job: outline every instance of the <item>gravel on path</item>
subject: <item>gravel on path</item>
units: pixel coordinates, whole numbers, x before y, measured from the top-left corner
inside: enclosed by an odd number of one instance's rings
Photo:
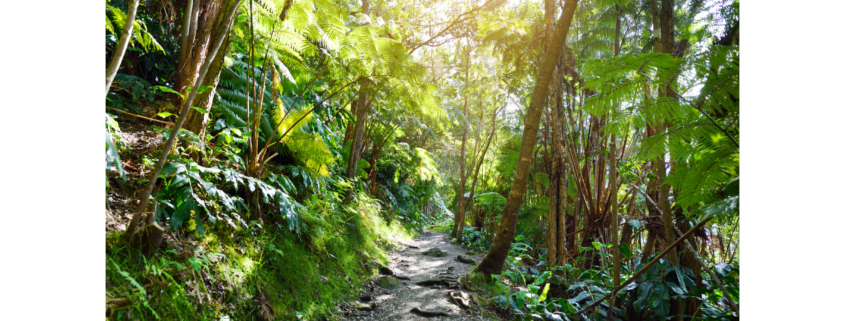
[[[362,298],[369,299],[374,308],[373,312],[348,309],[344,320],[495,320],[475,309],[476,312],[462,309],[448,299],[448,293],[455,291],[468,291],[455,289],[420,286],[417,282],[445,277],[459,278],[467,274],[474,266],[455,260],[458,255],[471,258],[478,262],[482,260],[483,254],[471,255],[467,254],[467,250],[458,245],[451,243],[448,234],[424,230],[421,236],[415,239],[403,249],[395,252],[390,255],[388,268],[394,272],[394,277],[407,277],[411,280],[400,280],[403,286],[393,289],[385,289],[376,285],[367,293],[361,293]],[[432,312],[446,312],[450,317],[435,316],[428,318],[411,312],[414,308]],[[437,247],[449,255],[443,257],[423,256],[423,252]]]

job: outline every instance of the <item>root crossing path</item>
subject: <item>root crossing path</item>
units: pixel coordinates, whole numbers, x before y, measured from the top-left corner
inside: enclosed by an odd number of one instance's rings
[[[451,243],[447,234],[425,230],[420,237],[415,239],[403,249],[391,254],[387,269],[381,268],[382,275],[375,280],[369,291],[362,294],[359,300],[350,304],[346,308],[345,320],[496,320],[492,313],[482,310],[473,301],[473,293],[456,284],[458,278],[466,275],[475,265],[458,261],[457,257],[469,258],[479,263],[484,255],[468,253],[466,249]],[[421,285],[417,282],[437,280],[444,284],[427,284]],[[471,308],[461,307],[458,302],[462,296]]]

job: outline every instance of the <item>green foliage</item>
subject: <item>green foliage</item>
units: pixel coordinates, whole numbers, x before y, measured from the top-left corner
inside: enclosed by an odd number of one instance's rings
[[[299,315],[314,319],[338,317],[335,306],[353,297],[363,286],[365,281],[379,272],[370,262],[386,263],[386,250],[396,247],[396,240],[407,242],[412,235],[399,224],[388,224],[380,218],[378,202],[364,195],[358,195],[360,201],[342,209],[338,198],[314,199],[306,202],[307,213],[303,213],[303,220],[313,220],[307,217],[320,216],[326,219],[317,226],[312,225],[308,240],[301,240],[284,228],[267,225],[208,226],[204,237],[195,242],[172,241],[159,254],[148,260],[123,244],[119,234],[107,236],[108,263],[106,267],[106,301],[128,299],[131,305],[112,305],[111,319],[163,319],[218,320],[224,316],[240,320],[257,320],[256,306],[266,302],[279,320],[297,319]],[[216,287],[222,287],[226,291],[218,292]]]
[[[145,23],[139,19],[136,18],[133,22],[132,35],[129,41],[130,46],[139,43],[145,51],[153,50],[163,52],[165,51],[155,38],[147,31],[147,27]],[[116,38],[120,38],[120,33],[126,24],[126,13],[119,9],[110,5],[106,4],[106,31],[114,34]]]
[[[114,166],[120,175],[121,179],[126,180],[126,176],[119,154],[119,148],[116,146],[115,141],[121,142],[121,138],[118,134],[120,131],[119,126],[115,120],[110,115],[106,114],[106,135],[105,139],[106,143],[106,170],[107,172]],[[108,188],[108,180],[106,180],[106,185]]]
[[[504,312],[515,313],[515,319],[576,320],[582,318],[573,314],[608,294],[612,289],[612,273],[599,267],[592,267],[585,269],[568,264],[564,266],[556,266],[545,271],[513,264],[509,266],[502,274],[493,276],[502,292],[493,300],[497,307]],[[730,316],[725,297],[709,278],[705,278],[702,287],[696,287],[694,273],[687,267],[676,267],[662,259],[642,275],[641,279],[621,289],[617,295],[617,300],[622,306],[631,305],[641,315],[662,320],[670,318],[669,309],[671,300],[678,298],[697,300],[702,303],[700,314],[707,320],[721,320]],[[713,269],[725,283],[730,296],[738,303],[738,264],[729,265],[722,262],[714,265]],[[645,266],[645,261],[629,267],[626,260],[621,260],[622,280]],[[605,317],[610,305],[606,302],[601,302],[595,312],[586,312],[584,316],[590,319]],[[552,298],[547,295],[550,288],[565,290],[565,295],[558,298]],[[614,308],[614,312],[618,317],[627,315],[623,309]],[[513,247],[512,252],[515,258],[523,257],[517,247]],[[529,291],[513,290],[527,287]],[[608,246],[598,243],[597,248]],[[637,257],[633,262],[638,262],[641,257]]]
[[[314,99],[285,95],[273,94],[275,81],[266,75],[258,68],[252,68],[250,73],[254,73],[256,79],[264,79],[264,90],[262,97],[250,97],[249,101],[254,111],[258,102],[262,101],[261,112],[259,146],[263,147],[268,142],[282,141],[274,150],[283,155],[292,155],[310,170],[323,176],[329,176],[329,167],[336,161],[320,134],[324,129],[319,116],[315,117],[308,103]],[[246,132],[250,130],[247,126],[247,85],[251,80],[247,76],[249,68],[244,61],[235,58],[232,68],[224,69],[221,73],[221,84],[217,103],[211,111],[220,114],[225,121],[221,127],[233,128]]]

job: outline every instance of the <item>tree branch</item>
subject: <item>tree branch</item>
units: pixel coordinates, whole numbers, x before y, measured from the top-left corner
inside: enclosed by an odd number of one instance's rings
[[[480,10],[489,4],[494,0],[488,0],[483,4],[476,8],[459,15],[457,19],[450,24],[439,32],[436,35],[421,43],[414,45],[409,53],[413,53],[419,48],[426,45],[436,39],[449,30],[455,25],[460,22],[466,21],[469,17],[460,18]]]

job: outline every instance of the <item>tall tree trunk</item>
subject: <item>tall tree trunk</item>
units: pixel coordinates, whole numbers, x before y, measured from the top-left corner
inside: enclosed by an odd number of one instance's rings
[[[567,257],[566,238],[568,226],[567,221],[571,218],[567,213],[568,192],[567,194],[568,186],[568,178],[565,166],[561,166],[560,171],[558,198],[558,215],[557,222],[558,226],[557,237],[557,257],[559,265],[564,266],[567,264]],[[563,164],[562,156],[560,162]]]
[[[466,172],[466,151],[467,129],[466,125],[463,124],[460,160],[459,163],[459,180],[458,207],[458,212],[455,219],[451,236],[457,239],[457,243],[460,244],[462,240],[463,225],[465,224],[465,203],[466,201],[464,196],[466,181],[466,179],[469,173]],[[469,39],[466,39],[465,75],[465,83],[468,87],[469,81],[470,56],[471,52]],[[465,121],[468,117],[467,109],[468,107],[468,97],[466,92],[464,92],[464,97],[463,116]]]
[[[132,220],[125,234],[130,244],[143,249],[146,255],[150,255],[159,246],[163,234],[157,231],[161,228],[155,224],[154,211],[150,214],[146,211],[149,200],[158,177],[176,140],[179,130],[185,122],[190,106],[197,96],[197,91],[192,91],[187,98],[177,121],[160,155],[155,168],[151,174],[146,187],[133,216]],[[233,23],[240,0],[236,0],[227,10],[226,16],[219,17],[225,27],[224,31],[215,38],[209,54],[212,62],[216,55],[225,55],[220,49]],[[211,64],[210,60],[201,66],[199,80],[207,77]]]
[[[558,113],[562,92],[560,71],[563,69],[559,59],[549,89],[551,93],[549,101],[550,113],[549,121],[551,126],[551,151],[550,155],[551,161],[551,167],[549,171],[550,185],[547,239],[548,259],[547,263],[550,268],[558,265],[560,249],[563,248],[559,234],[566,230],[559,230],[559,220],[565,220],[565,217],[561,216],[560,211],[565,200],[560,197],[562,189],[564,189],[561,173],[563,165],[561,157],[563,151],[560,147],[562,138],[560,120]],[[551,44],[554,33],[554,15],[557,3],[553,0],[545,0],[545,10],[544,14],[546,51]]]
[[[657,169],[657,178],[664,182],[660,187],[660,195],[658,200],[658,204],[662,212],[666,244],[671,244],[675,242],[675,235],[673,219],[668,199],[670,186],[665,180],[666,176],[665,156],[662,153],[656,163]],[[661,0],[660,28],[662,47],[662,52],[675,55],[674,28],[674,0]],[[676,94],[672,88],[672,84],[675,77],[670,75],[667,84],[661,92],[659,97],[676,98]],[[680,315],[684,314],[683,307],[683,302],[679,299],[672,303],[672,315]],[[679,262],[676,248],[669,249],[668,257],[670,262],[677,266]],[[668,129],[668,124],[664,124],[660,129],[661,133]],[[683,317],[676,317],[675,320],[683,320]]]
[[[110,62],[106,72],[106,85],[105,93],[107,96],[111,85],[116,75],[131,38],[133,31],[134,22],[137,10],[139,4],[139,0],[132,0],[128,6],[128,11],[126,17],[126,21],[119,41],[114,54]]]
[[[459,166],[459,180],[458,207],[458,211],[453,225],[452,236],[457,239],[457,243],[460,244],[462,240],[462,232],[460,231],[465,223],[465,204],[466,200],[464,196],[466,181],[465,177],[466,173],[466,148],[467,130],[465,125],[462,131],[462,139]],[[466,117],[466,105],[463,112]]]
[[[365,79],[360,89],[357,103],[358,105],[358,114],[356,115],[353,140],[350,152],[348,165],[346,173],[346,177],[353,181],[357,176],[357,169],[361,153],[363,142],[363,135],[367,117],[371,104],[367,97],[367,88],[369,84],[369,80]],[[351,201],[354,188],[350,188],[347,192],[343,202],[348,204]]]
[[[350,142],[354,139],[354,135],[355,123],[351,121],[347,123],[346,130],[344,135],[343,146]],[[350,104],[350,113],[353,115],[357,115],[358,107],[358,98]]]
[[[177,62],[177,75],[186,66],[188,57],[190,56],[191,51],[190,49],[194,42],[197,27],[200,3],[201,0],[186,0],[186,8],[185,8],[181,33],[180,50]]]
[[[610,199],[611,241],[613,245],[612,249],[613,269],[613,287],[618,287],[620,280],[620,260],[618,224],[619,222],[618,218],[617,187],[617,136],[614,132],[611,136],[609,160],[610,161],[609,186]],[[618,56],[620,52],[621,18],[621,8],[616,4],[616,22],[614,56]],[[610,315],[614,315],[612,307],[615,307],[615,296],[610,298],[610,305],[611,309],[607,309]],[[618,109],[619,106],[615,106],[614,109]]]
[[[473,200],[478,180],[479,172],[480,174],[482,164],[488,150],[493,137],[495,133],[495,126],[496,114],[494,114],[491,121],[491,130],[488,136],[486,143],[478,161],[475,167],[473,174],[473,183],[470,189],[470,194],[468,198],[468,202],[471,202]],[[462,236],[463,228],[463,223],[458,230],[458,234]],[[467,206],[465,203],[464,208],[464,213]]]
[[[353,112],[356,117],[352,138],[352,145],[350,151],[348,166],[346,173],[346,177],[354,181],[357,176],[357,168],[361,152],[364,128],[371,103],[367,98],[367,91],[370,83],[369,79],[363,79],[359,92],[358,101],[353,106]],[[348,204],[352,199],[354,187],[347,191],[343,203]],[[369,14],[369,0],[362,0],[362,14]]]
[[[649,6],[652,17],[652,25],[653,29],[654,45],[655,49],[654,52],[659,53],[663,52],[662,49],[662,45],[660,27],[660,19],[659,12],[656,0],[650,0]]]
[[[518,212],[526,187],[529,167],[536,142],[540,117],[548,94],[549,84],[563,48],[578,0],[567,0],[563,7],[563,11],[556,27],[555,36],[549,49],[545,54],[537,78],[532,95],[531,102],[526,112],[525,123],[516,174],[503,211],[502,218],[489,251],[479,264],[474,271],[483,273],[489,279],[490,274],[500,274],[514,236]]]
[[[220,15],[233,5],[234,1],[199,0],[191,5],[190,22],[187,26],[183,26],[187,31],[183,29],[180,52],[177,64],[178,71],[175,83],[175,90],[183,94],[190,88],[197,91],[200,87],[210,85],[214,87],[198,95],[197,100],[192,105],[203,109],[210,110],[222,67],[223,60],[229,44],[227,27],[222,19],[219,19]],[[185,126],[186,129],[202,137],[209,116],[187,107],[189,111]],[[224,36],[220,54],[213,57],[208,73],[209,77],[199,80],[199,71],[209,57],[209,52],[213,39],[217,39],[221,36]],[[184,105],[184,99],[180,99],[179,106]]]

